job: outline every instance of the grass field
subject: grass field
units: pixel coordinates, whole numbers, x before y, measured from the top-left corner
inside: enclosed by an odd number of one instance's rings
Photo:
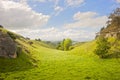
[[[21,40],[17,40],[17,42],[18,42],[30,51],[30,53],[26,53],[24,50],[20,55],[19,53],[19,57],[15,59],[8,59],[0,58],[0,80],[120,80],[120,59],[100,59],[96,56],[94,55],[93,50],[94,50],[96,45],[94,41],[83,44],[70,51],[63,51],[47,48],[41,46],[39,42],[33,41],[34,45],[33,43],[31,47],[31,45],[27,44],[27,42]]]

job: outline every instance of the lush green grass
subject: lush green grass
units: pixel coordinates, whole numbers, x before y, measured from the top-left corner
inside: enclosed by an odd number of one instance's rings
[[[25,45],[22,47],[30,51],[30,53],[28,54],[24,51],[21,53],[17,59],[8,59],[0,58],[0,80],[120,80],[120,59],[100,59],[96,56],[93,54],[93,50],[94,50],[96,45],[95,42],[96,41],[86,43],[70,51],[61,51],[53,49],[42,47],[40,43],[38,42],[33,41],[33,44],[31,45],[28,44],[27,41],[20,39],[22,40],[15,40],[20,43],[18,44]]]
[[[82,56],[91,57],[95,57],[97,56],[93,53],[95,48],[96,48],[96,41],[92,41],[88,42],[85,43],[81,44],[79,44],[81,45],[74,48],[74,49],[70,51],[70,55],[71,54]]]

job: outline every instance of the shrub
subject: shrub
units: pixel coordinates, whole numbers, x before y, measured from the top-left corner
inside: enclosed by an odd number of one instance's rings
[[[62,41],[58,44],[57,49],[67,51],[72,49],[71,45],[72,47],[72,40],[68,38],[67,39],[63,39],[63,41]],[[70,49],[70,47],[71,47],[71,48]]]
[[[4,28],[1,24],[0,27],[0,28]]]
[[[101,58],[105,58],[108,54],[108,52],[110,48],[110,43],[109,43],[107,38],[101,37],[99,37],[96,42],[97,44],[97,46],[94,52],[96,53],[94,54],[96,54]]]
[[[110,51],[111,51],[110,57],[119,58],[120,58],[120,43],[117,39],[114,43],[114,45],[112,45],[112,47]]]
[[[14,41],[16,39],[16,35],[15,35],[11,32],[7,32],[7,33]]]
[[[28,41],[28,44],[31,45],[34,43],[32,41]]]
[[[22,49],[20,45],[17,45],[17,51],[16,52],[18,57],[20,56],[18,55],[22,53]]]
[[[70,50],[74,49],[74,46],[70,46],[69,49]]]

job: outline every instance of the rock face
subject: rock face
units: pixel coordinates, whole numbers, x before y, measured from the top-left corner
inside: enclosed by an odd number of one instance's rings
[[[16,58],[17,57],[16,52],[16,45],[12,38],[6,33],[3,33],[1,30],[0,32],[0,55],[1,57],[12,58]]]

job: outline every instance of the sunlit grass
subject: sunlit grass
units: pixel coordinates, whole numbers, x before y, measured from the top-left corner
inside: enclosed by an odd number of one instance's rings
[[[6,59],[0,58],[0,72],[1,70],[0,76],[0,80],[90,80],[119,80],[120,78],[120,64],[119,59],[100,59],[96,56],[94,55],[93,50],[94,50],[96,45],[94,41],[83,44],[70,51],[63,51],[47,48],[46,48],[41,45],[40,46],[40,42],[33,41],[33,44],[31,45],[28,44],[27,41],[25,41],[21,39],[22,40],[15,40],[20,44],[25,46],[23,47],[27,49],[31,52],[29,54],[25,52],[21,53],[17,59]]]

